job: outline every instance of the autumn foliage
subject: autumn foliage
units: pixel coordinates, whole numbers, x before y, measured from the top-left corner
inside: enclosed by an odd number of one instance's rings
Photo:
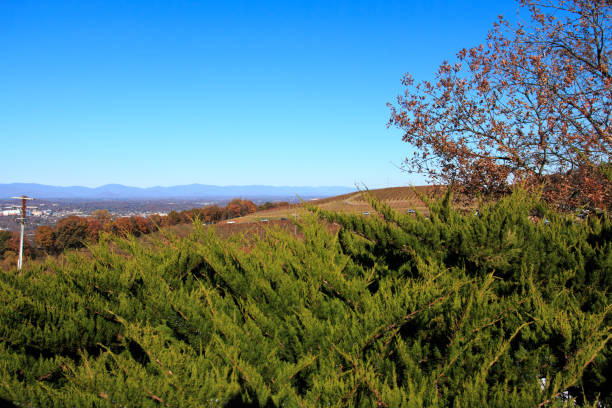
[[[10,231],[0,230],[0,270],[13,268],[17,265],[18,253],[19,255],[20,238],[19,234]],[[26,258],[32,256],[34,251],[30,243],[26,240],[23,247],[23,253]]]
[[[415,147],[414,154],[406,159],[406,170],[426,174],[433,183],[453,185],[465,193],[497,196],[509,192],[513,184],[520,183],[531,189],[542,188],[546,199],[567,208],[585,205],[609,209],[612,204],[612,183],[609,176],[612,148],[610,121],[612,102],[612,79],[610,75],[611,47],[611,6],[609,1],[561,0],[520,0],[521,12],[529,15],[529,20],[513,25],[501,16],[489,34],[486,43],[458,52],[456,63],[442,62],[434,82],[424,81],[417,84],[408,73],[403,80],[406,90],[392,107],[389,125],[404,130],[403,140]]]
[[[286,201],[276,202],[270,202],[268,201],[263,204],[257,206],[257,210],[261,211],[263,210],[267,210],[279,208],[287,208],[291,205],[290,203]]]
[[[159,227],[163,227],[193,222],[196,218],[205,223],[214,223],[226,219],[239,217],[256,211],[256,206],[252,201],[241,199],[233,199],[226,206],[222,207],[215,205],[177,212],[172,210],[168,215],[153,215],[149,217],[136,216],[126,217],[113,217],[107,210],[97,210],[89,217],[70,216],[58,221],[54,227],[48,226],[42,226],[37,228],[34,241],[40,249],[49,254],[54,254],[70,248],[83,248],[86,244],[97,242],[102,233],[109,233],[113,235],[124,237],[131,236],[138,236],[156,231]]]

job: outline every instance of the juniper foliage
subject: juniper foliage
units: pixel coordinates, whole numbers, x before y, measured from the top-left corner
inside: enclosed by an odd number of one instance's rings
[[[168,234],[147,247],[135,240],[106,237],[90,248],[91,255],[70,254],[64,262],[50,260],[18,274],[10,271],[0,274],[0,402],[26,407],[105,406],[161,406],[176,407],[249,405],[254,406],[364,406],[412,407],[433,406],[563,406],[575,404],[612,406],[611,357],[612,222],[606,214],[580,222],[554,212],[536,198],[520,192],[480,209],[478,216],[453,210],[449,197],[428,203],[431,216],[400,214],[372,199],[378,215],[367,217],[318,211],[298,223],[300,234],[271,229],[261,237],[219,239],[213,229],[197,224],[191,236],[182,240]],[[540,223],[529,218],[535,210],[540,216]],[[330,230],[330,222],[340,225]]]

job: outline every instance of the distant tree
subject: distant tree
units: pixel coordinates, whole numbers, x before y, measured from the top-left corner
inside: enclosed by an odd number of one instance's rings
[[[57,249],[55,239],[55,233],[52,227],[48,226],[41,226],[36,229],[34,238],[35,242],[41,249],[47,253],[55,253]]]
[[[112,221],[113,217],[108,210],[104,209],[96,209],[98,210],[94,210],[92,214],[92,218],[96,219],[103,225]]]
[[[7,270],[16,267],[19,248],[19,237],[16,233],[4,230],[0,230],[0,269]],[[26,255],[32,252],[26,242],[24,247]]]
[[[0,259],[0,270],[8,270],[16,267],[17,266],[18,254],[15,252],[11,250],[6,250]]]
[[[11,236],[12,235],[10,231],[0,230],[0,258],[8,248],[8,241],[10,240]]]
[[[184,220],[183,219],[179,213],[173,210],[168,214],[167,219],[167,224],[170,225],[176,225],[182,222]]]
[[[225,211],[226,215],[226,218],[233,218],[243,216],[255,212],[257,208],[255,204],[248,200],[244,200],[236,198],[230,201],[226,207]]]
[[[194,209],[183,211],[182,214],[183,218],[188,221],[192,223],[195,219],[199,219],[201,221],[205,221],[205,208],[192,208]]]
[[[11,254],[18,255],[20,250],[20,243],[21,241],[20,234],[14,232],[10,232],[10,238],[6,241],[5,245],[4,256],[11,256]],[[24,239],[23,246],[23,253],[24,257],[33,257],[33,252],[32,247],[30,243],[27,239]]]
[[[257,205],[257,210],[266,210],[274,208],[274,204],[271,202],[268,201],[264,203],[258,206]]]
[[[193,208],[193,209],[184,210],[179,213],[182,219],[183,219],[187,222],[192,222],[196,213],[197,213],[198,209]]]
[[[130,217],[117,217],[113,222],[113,226],[112,230],[114,234],[125,237],[131,235],[135,235],[136,230],[134,220]]]
[[[228,203],[225,208],[225,218],[235,218],[240,216],[241,212],[241,207],[239,203],[234,201]]]
[[[82,248],[88,240],[88,231],[89,223],[86,218],[75,216],[69,216],[69,217],[62,219],[56,223],[55,230],[55,241],[57,249],[61,251],[68,248]]]
[[[149,220],[150,220],[154,229],[156,229],[164,225],[164,217],[158,214],[153,214],[149,216]]]
[[[219,221],[223,218],[224,214],[224,212],[220,207],[216,205],[211,205],[213,206],[208,206],[203,209],[202,212],[204,221],[210,223]]]
[[[248,200],[242,200],[241,203],[242,210],[241,213],[242,216],[253,213],[257,211],[257,207],[252,201]]]
[[[611,127],[612,91],[612,78],[610,73],[612,28],[611,17],[612,2],[605,0],[520,0],[519,5],[529,13],[531,21],[513,26],[502,16],[487,37],[487,43],[458,53],[458,63],[443,62],[433,83],[426,81],[416,84],[408,73],[404,78],[405,94],[398,97],[397,106],[391,106],[390,124],[404,130],[403,140],[416,147],[413,156],[406,159],[406,170],[426,174],[431,182],[454,185],[467,194],[482,193],[496,195],[507,193],[513,183],[521,182],[532,189],[545,184],[544,194],[548,200],[574,205],[584,204],[610,208],[612,200],[612,183],[603,170],[611,163],[612,145]]]
[[[282,202],[273,202],[275,203],[269,202],[265,202],[264,204],[257,206],[257,210],[261,211],[262,210],[272,209],[277,208],[287,207],[291,204],[288,202],[284,201]]]
[[[148,218],[143,217],[139,216],[135,216],[137,217],[133,217],[133,221],[135,229],[136,232],[137,230],[137,234],[148,234],[154,231],[155,227],[152,221]]]

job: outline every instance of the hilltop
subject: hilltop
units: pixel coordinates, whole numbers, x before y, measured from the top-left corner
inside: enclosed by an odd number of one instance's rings
[[[377,212],[370,204],[367,196],[370,194],[399,213],[416,212],[425,216],[429,214],[429,209],[420,197],[440,197],[445,190],[435,186],[415,186],[411,187],[404,186],[351,192],[321,199],[312,199],[293,204],[276,202],[271,204],[277,207],[269,209],[260,209],[244,216],[220,221],[214,227],[220,236],[227,237],[234,234],[242,235],[261,232],[263,226],[278,227],[293,231],[292,219],[299,218],[309,213],[308,206],[315,206],[325,211],[358,215],[372,215]],[[184,237],[190,234],[193,230],[192,224],[180,224],[169,227],[178,236]],[[457,203],[455,208],[462,208]]]
[[[368,200],[367,195],[370,194],[396,211],[404,213],[410,210],[426,215],[429,211],[420,196],[439,196],[444,190],[434,186],[417,186],[415,187],[393,187],[352,192],[322,199],[313,199],[296,204],[258,211],[232,221],[237,223],[259,221],[263,219],[274,220],[291,217],[302,214],[305,210],[305,204],[315,205],[323,210],[353,214],[370,213],[374,211]]]

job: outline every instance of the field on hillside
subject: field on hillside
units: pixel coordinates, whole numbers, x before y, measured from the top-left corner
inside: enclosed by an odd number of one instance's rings
[[[308,201],[307,204],[313,205],[325,210],[343,212],[353,214],[362,214],[366,212],[370,213],[374,211],[367,198],[368,193],[385,203],[398,212],[405,212],[409,210],[413,210],[427,216],[429,210],[419,196],[424,195],[430,197],[439,197],[443,191],[431,186],[419,186],[417,187],[395,187],[357,192],[321,199]],[[289,218],[302,215],[306,212],[303,204],[299,203],[288,207],[260,211],[240,218],[233,221],[238,222],[247,222],[260,221],[264,219],[272,220],[284,218]]]
[[[424,216],[429,215],[429,208],[420,198],[424,196],[431,200],[440,199],[446,190],[433,186],[418,186],[416,187],[394,187],[356,192],[327,198],[314,200],[273,209],[261,210],[245,216],[215,223],[213,227],[221,237],[228,237],[232,235],[250,234],[255,233],[259,235],[265,230],[271,227],[278,227],[295,233],[294,221],[299,221],[301,217],[307,216],[311,212],[307,207],[316,207],[325,211],[359,215],[374,216],[377,211],[370,205],[368,194],[399,213],[404,214],[412,211]],[[193,229],[192,224],[183,224],[170,227],[169,230],[181,237],[189,235]],[[474,206],[474,201],[455,200],[454,207],[464,211]],[[148,241],[147,236],[142,239]]]
[[[373,215],[377,212],[369,203],[367,195],[371,194],[376,199],[388,205],[394,210],[400,213],[405,213],[409,210],[413,210],[424,216],[428,215],[429,210],[425,203],[420,199],[421,195],[431,198],[439,198],[444,191],[431,186],[420,186],[418,187],[395,187],[357,192],[299,203],[272,209],[260,210],[242,217],[222,221],[217,223],[213,226],[219,235],[223,237],[228,237],[234,234],[253,233],[259,234],[264,230],[271,227],[280,227],[289,231],[295,230],[293,221],[298,220],[310,213],[306,206],[314,206],[326,211],[341,212],[349,214]],[[180,224],[167,228],[173,233],[181,237],[189,235],[193,229],[192,224]],[[142,236],[143,241],[150,241],[148,237]]]

